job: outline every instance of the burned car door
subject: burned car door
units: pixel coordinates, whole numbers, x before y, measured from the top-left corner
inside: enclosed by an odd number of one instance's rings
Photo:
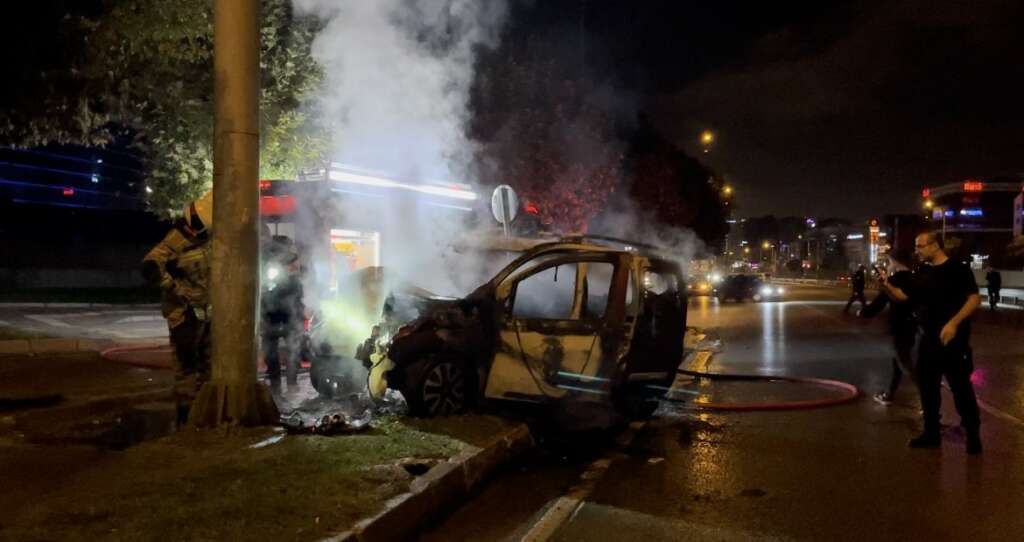
[[[682,360],[687,311],[687,300],[682,286],[684,282],[677,264],[652,259],[641,266],[638,273],[641,278],[639,300],[626,319],[633,324],[632,340],[627,357],[628,378],[632,382],[651,381],[663,386],[674,379],[676,371]]]
[[[498,321],[498,340],[485,387],[485,396],[494,399],[533,401],[564,397],[569,394],[587,394],[597,398],[609,394],[611,373],[615,361],[608,358],[617,355],[618,342],[608,340],[609,325],[621,330],[625,288],[615,283],[625,284],[628,271],[617,254],[609,255],[575,255],[562,257],[508,278],[497,290],[497,300],[502,308]]]

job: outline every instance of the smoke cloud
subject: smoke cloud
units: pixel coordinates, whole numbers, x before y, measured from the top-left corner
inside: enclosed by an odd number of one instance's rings
[[[317,105],[333,137],[332,160],[407,183],[458,182],[472,186],[484,198],[470,172],[478,147],[464,134],[469,118],[468,102],[478,50],[496,45],[508,11],[504,0],[483,2],[471,0],[293,0],[298,13],[316,15],[326,22],[314,43],[312,54],[325,71],[324,89]],[[446,294],[458,293],[451,269],[443,264],[451,242],[464,229],[459,220],[426,208],[411,194],[398,194],[374,212],[384,213],[374,219],[381,224],[381,264],[431,290]],[[342,212],[355,218],[372,211],[355,197],[350,205],[345,205]],[[469,208],[481,205],[479,201],[455,203]]]

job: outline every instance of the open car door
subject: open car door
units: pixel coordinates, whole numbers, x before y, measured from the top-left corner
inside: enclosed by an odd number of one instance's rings
[[[548,260],[542,264],[511,275],[496,290],[497,301],[502,308],[498,323],[499,340],[485,385],[485,397],[495,399],[537,402],[565,397],[570,394],[597,400],[604,400],[610,393],[612,376],[623,335],[624,308],[629,270],[621,254],[587,255],[570,254]]]

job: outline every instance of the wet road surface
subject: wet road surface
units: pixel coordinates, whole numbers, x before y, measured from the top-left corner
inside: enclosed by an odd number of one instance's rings
[[[157,306],[77,306],[71,303],[58,306],[25,303],[0,305],[0,326],[14,329],[31,334],[49,337],[67,337],[114,340],[137,339],[163,339],[168,337],[167,325]]]
[[[905,442],[920,430],[916,392],[907,382],[891,407],[879,405],[870,398],[889,379],[889,340],[884,319],[866,321],[843,315],[844,291],[828,288],[791,287],[786,302],[725,304],[705,298],[691,300],[690,322],[722,342],[706,369],[716,372],[740,372],[840,379],[859,386],[864,394],[855,403],[824,409],[772,412],[704,413],[691,403],[664,403],[654,419],[634,435],[630,444],[596,449],[593,455],[612,461],[568,521],[552,533],[552,540],[950,540],[1021,540],[1024,518],[1019,511],[1024,492],[1024,464],[1021,452],[1024,441],[1024,349],[1021,323],[1004,314],[978,314],[975,330],[975,380],[979,397],[992,408],[982,414],[985,453],[979,457],[965,456],[962,431],[950,426],[944,433],[942,450],[909,450]],[[580,476],[594,458],[568,460],[540,452],[500,476],[483,493],[424,536],[423,540],[516,540],[531,528],[549,504],[580,484]],[[949,394],[944,395],[943,422],[954,426],[958,421]],[[726,392],[733,399],[745,396],[739,382]]]

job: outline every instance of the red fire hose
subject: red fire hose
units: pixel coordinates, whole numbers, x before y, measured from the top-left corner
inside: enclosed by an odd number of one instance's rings
[[[804,377],[794,377],[767,375],[743,374],[729,374],[701,372],[678,369],[678,373],[683,375],[711,380],[737,381],[785,382],[817,385],[841,389],[844,393],[836,397],[795,401],[740,403],[691,403],[696,407],[707,410],[718,411],[756,411],[789,410],[820,408],[839,405],[851,402],[859,396],[859,391],[857,387],[851,384],[835,380]],[[680,399],[665,398],[670,401],[684,402]]]
[[[147,368],[166,369],[172,367],[169,364],[156,361],[148,361],[144,359],[137,359],[130,357],[113,357],[120,354],[143,353],[148,353],[152,354],[161,353],[171,353],[171,345],[163,343],[161,344],[150,344],[118,346],[109,347],[99,352],[102,358],[120,363]]]

